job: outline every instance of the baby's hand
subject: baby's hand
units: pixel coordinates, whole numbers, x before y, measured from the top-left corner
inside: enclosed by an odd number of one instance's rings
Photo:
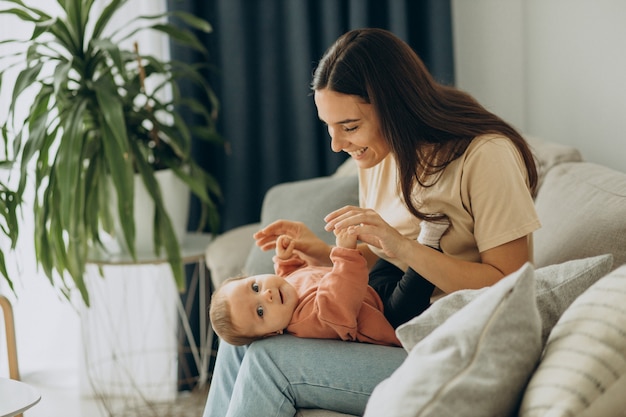
[[[280,259],[288,259],[292,256],[295,245],[295,241],[286,235],[280,235],[276,240],[276,256]]]
[[[334,233],[336,238],[336,246],[345,248],[354,249],[357,247],[357,241],[358,237],[357,234],[350,233],[351,226],[350,228],[338,229],[334,229]]]

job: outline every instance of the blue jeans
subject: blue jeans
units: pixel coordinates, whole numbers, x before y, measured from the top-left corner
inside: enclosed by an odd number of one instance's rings
[[[304,339],[286,335],[280,335],[257,341],[248,346],[235,347],[220,340],[215,368],[203,417],[294,417],[297,408],[318,408],[356,415],[362,415],[366,404],[375,386],[399,367],[406,357],[406,352],[401,348],[332,340]]]

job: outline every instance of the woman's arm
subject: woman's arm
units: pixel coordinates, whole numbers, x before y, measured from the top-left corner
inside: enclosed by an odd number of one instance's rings
[[[253,236],[258,246],[265,251],[271,250],[276,248],[276,242],[279,236],[284,235],[291,239],[294,243],[293,251],[310,265],[315,266],[331,266],[330,256],[331,246],[327,244],[313,233],[304,223],[287,220],[277,220],[254,234]]]
[[[529,260],[528,237],[525,236],[480,253],[482,262],[472,262],[460,260],[449,256],[437,251],[433,251],[415,241],[404,238],[398,249],[398,257],[404,260],[416,271],[446,293],[448,293],[462,289],[476,289],[495,284],[502,278],[518,269]]]
[[[313,233],[304,223],[287,220],[277,220],[257,232],[253,235],[257,245],[264,251],[271,250],[276,248],[276,242],[279,236],[284,235],[291,239],[294,243],[293,251],[296,253],[311,266],[333,266],[330,257],[332,246],[327,244]],[[367,261],[368,268],[371,268],[379,258],[368,248],[367,244],[361,243],[356,246]]]
[[[512,241],[482,252],[480,262],[469,262],[454,258],[426,247],[413,240],[404,236],[384,221],[375,211],[352,206],[346,206],[330,214],[325,218],[327,222],[326,229],[331,231],[335,228],[350,228],[351,233],[357,233],[359,239],[363,242],[379,248],[391,259],[398,259],[407,264],[443,291],[447,293],[462,289],[479,288],[493,284],[505,276],[520,268],[529,258],[528,238],[525,236]]]

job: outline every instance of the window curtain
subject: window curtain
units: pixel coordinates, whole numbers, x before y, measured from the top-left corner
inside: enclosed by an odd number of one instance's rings
[[[420,56],[438,81],[453,85],[454,78],[450,0],[166,0],[169,11],[186,11],[209,21],[213,27],[213,33],[199,35],[209,52],[209,57],[171,46],[172,59],[210,65],[205,75],[221,101],[217,129],[226,141],[224,148],[198,141],[193,142],[194,158],[216,177],[222,189],[223,198],[219,203],[221,220],[220,233],[244,224],[259,221],[262,202],[265,192],[275,184],[331,174],[346,158],[345,154],[331,152],[329,136],[318,118],[309,86],[312,74],[321,55],[342,34],[351,29],[363,27],[378,27],[390,30],[409,43]],[[198,372],[188,354],[181,351],[179,371],[179,389],[184,390],[194,387],[194,377]],[[200,216],[197,200],[191,199],[189,230],[195,230]],[[193,95],[195,90],[181,81],[181,94]],[[198,306],[194,301],[191,316],[197,318]],[[197,338],[199,323],[191,323]],[[190,268],[186,273],[190,278],[193,272]]]
[[[446,84],[454,84],[451,19],[451,6],[448,0],[168,0],[168,10],[185,10],[208,20],[213,27],[213,33],[201,37],[209,52],[208,58],[172,47],[173,58],[191,61],[208,61],[213,68],[206,73],[220,101],[218,129],[228,144],[223,149],[210,144],[194,142],[194,155],[218,180],[223,191],[223,199],[220,203],[221,217],[221,231],[258,220],[264,193],[276,183],[310,178],[332,173],[347,156],[331,152],[329,138],[317,115],[309,87],[312,73],[321,55],[343,32],[360,27],[378,27],[390,30],[408,42],[421,57],[436,78]],[[190,228],[195,227],[196,203],[192,201]],[[195,93],[182,85],[183,94]]]

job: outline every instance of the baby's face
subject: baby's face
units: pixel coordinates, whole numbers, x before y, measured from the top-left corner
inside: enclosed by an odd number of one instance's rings
[[[267,274],[248,277],[227,283],[221,290],[226,297],[230,300],[233,325],[247,335],[264,336],[282,332],[288,325],[298,303],[298,296],[295,288],[283,278],[276,275]]]

